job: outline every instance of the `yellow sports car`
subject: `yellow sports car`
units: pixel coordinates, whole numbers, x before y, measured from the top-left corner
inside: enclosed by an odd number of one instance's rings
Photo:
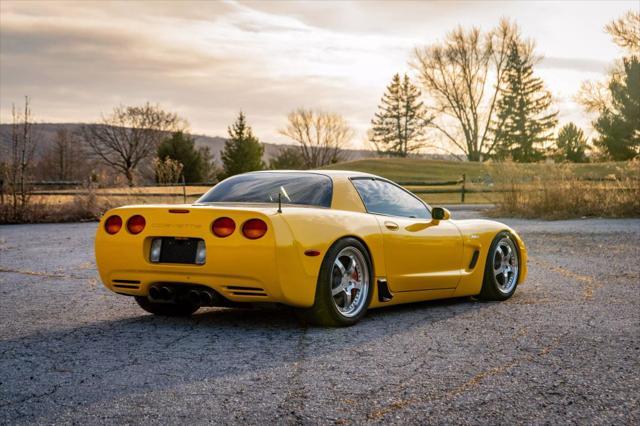
[[[522,241],[512,229],[498,222],[483,220],[452,220],[449,211],[440,207],[430,207],[410,192],[388,180],[371,174],[345,171],[264,171],[233,176],[219,183],[192,205],[141,205],[120,207],[106,212],[98,227],[95,248],[99,273],[106,287],[117,293],[132,296],[145,311],[161,315],[190,315],[203,306],[239,306],[260,302],[275,302],[295,307],[302,317],[315,324],[337,326],[352,325],[364,316],[368,309],[404,303],[463,296],[474,296],[490,300],[504,300],[512,296],[516,288],[526,277],[526,250]]]

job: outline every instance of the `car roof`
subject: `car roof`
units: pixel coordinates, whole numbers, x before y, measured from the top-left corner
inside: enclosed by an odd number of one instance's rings
[[[320,174],[328,176],[332,178],[341,177],[345,178],[356,177],[380,177],[375,175],[368,173],[356,171],[340,170],[316,169],[311,170],[269,170],[250,172],[246,174],[257,173],[281,173],[285,174],[290,173],[299,173],[316,174]]]

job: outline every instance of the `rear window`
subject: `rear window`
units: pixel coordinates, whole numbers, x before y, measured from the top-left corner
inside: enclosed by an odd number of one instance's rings
[[[198,200],[199,203],[225,202],[256,203],[277,203],[280,192],[282,204],[308,205],[309,206],[330,207],[332,198],[332,182],[329,177],[317,174],[305,173],[276,173],[262,172],[234,176],[227,179],[218,184]]]

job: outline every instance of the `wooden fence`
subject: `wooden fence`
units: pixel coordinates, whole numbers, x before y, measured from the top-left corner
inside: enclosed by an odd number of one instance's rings
[[[489,187],[479,188],[470,188],[466,174],[462,174],[459,179],[447,181],[397,181],[399,185],[412,188],[411,192],[418,194],[460,194],[460,203],[465,203],[466,194],[475,193],[494,193],[510,191],[506,189]],[[185,184],[181,183],[171,184],[158,184],[134,187],[138,189],[164,187],[182,187],[182,192],[116,192],[112,191],[104,192],[99,189],[93,193],[97,196],[105,197],[182,197],[185,204],[188,197],[199,197],[205,194],[200,192],[194,193],[188,193],[186,188],[203,186],[210,187],[214,186],[216,182],[202,182]],[[39,182],[29,182],[28,185],[33,189],[29,194],[39,196],[86,196],[91,190],[83,186],[83,182],[75,181],[41,181]],[[608,179],[583,177],[581,180],[600,182],[608,181]],[[6,195],[1,180],[0,181],[0,195]],[[58,189],[56,188],[72,188],[70,189]]]
[[[465,194],[477,192],[494,192],[493,190],[489,190],[468,189],[466,175],[462,174],[460,179],[452,181],[401,181],[397,182],[399,185],[407,187],[420,187],[410,191],[417,194],[460,194],[460,202],[465,203]],[[173,193],[148,192],[144,193],[138,192],[107,192],[99,191],[95,193],[96,196],[121,197],[183,197],[184,202],[189,197],[200,197],[205,193],[187,193],[186,188],[191,187],[207,186],[211,187],[216,184],[213,182],[203,182],[184,184],[179,183],[173,184],[160,184],[137,186],[134,188],[175,187],[183,187],[182,193],[172,192]],[[32,188],[59,188],[70,187],[74,189],[70,190],[60,189],[36,189],[30,192],[32,195],[43,196],[78,196],[87,195],[89,189],[77,189],[84,184],[78,181],[42,181],[38,182],[28,182]],[[458,186],[455,188],[437,188],[443,186]]]
[[[450,186],[459,186],[459,188],[452,188],[438,189],[440,188],[430,189],[426,188],[413,189],[410,191],[416,194],[453,194],[460,193],[461,204],[465,202],[465,195],[469,192],[483,192],[478,190],[470,191],[466,186],[467,182],[466,178],[466,174],[462,174],[461,179],[453,181],[399,181],[398,184],[405,187],[411,186],[412,187],[427,187]],[[493,192],[489,190],[485,192]]]

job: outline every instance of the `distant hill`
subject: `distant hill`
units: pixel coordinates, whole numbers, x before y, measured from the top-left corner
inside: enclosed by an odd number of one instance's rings
[[[40,123],[34,125],[34,131],[38,135],[39,143],[37,147],[36,156],[40,155],[45,152],[49,146],[53,143],[57,131],[61,129],[65,128],[73,132],[79,131],[81,123]],[[209,147],[217,162],[220,162],[220,152],[224,149],[224,144],[227,139],[223,137],[193,134],[197,145]],[[5,152],[10,146],[11,125],[7,124],[0,124],[0,144],[1,152]],[[350,149],[345,151],[345,160],[353,160],[377,156],[375,152],[370,150],[354,150]],[[263,143],[265,149],[263,158],[267,162],[272,158],[277,155],[280,149],[284,145],[272,143]],[[0,156],[5,155],[0,152]]]

